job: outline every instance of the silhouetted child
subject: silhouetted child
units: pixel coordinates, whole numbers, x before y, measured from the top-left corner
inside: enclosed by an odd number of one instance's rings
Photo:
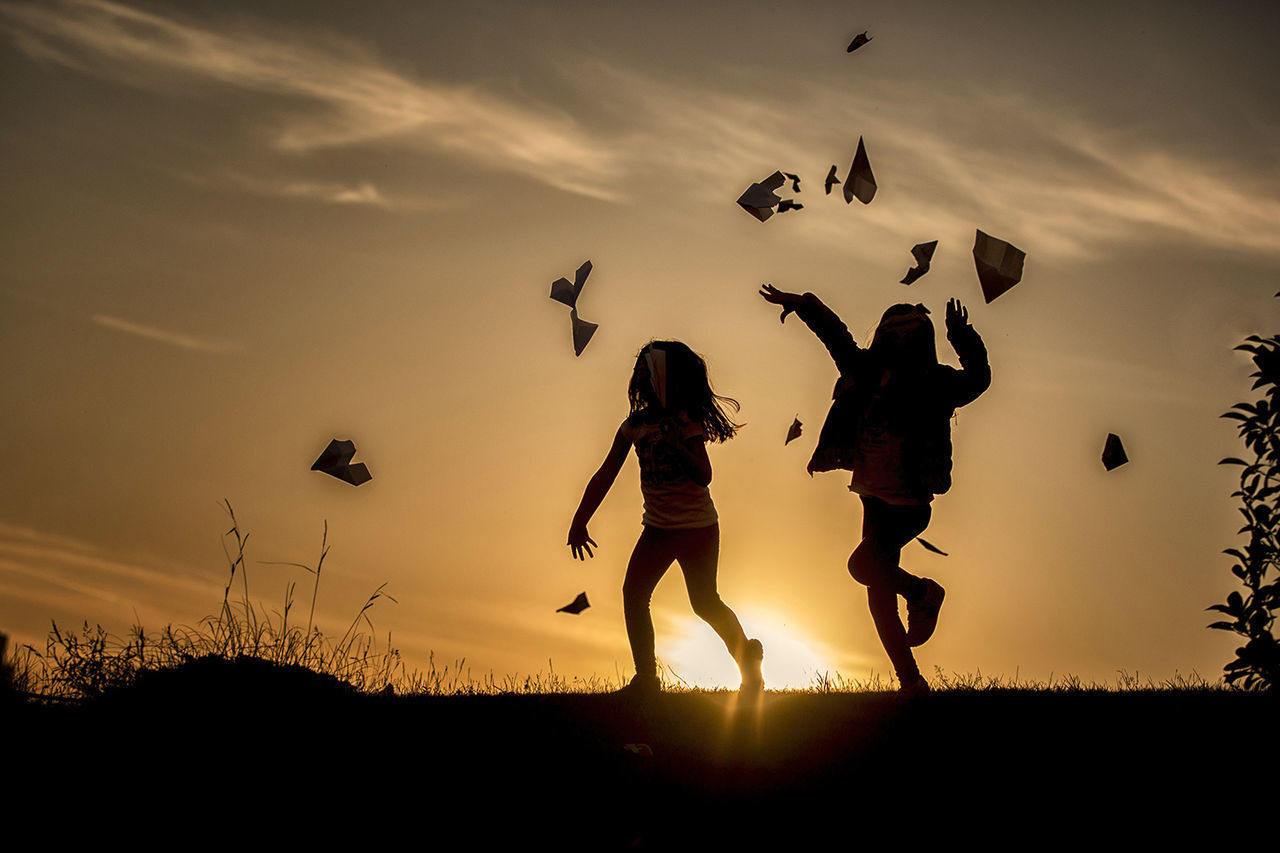
[[[946,333],[960,360],[961,370],[938,363],[933,326],[923,305],[897,304],[886,310],[867,349],[858,346],[838,316],[811,293],[791,294],[765,284],[760,294],[769,302],[783,307],[782,320],[793,310],[826,346],[841,374],[833,393],[833,403],[808,466],[809,472],[845,469],[852,472],[850,489],[859,494],[864,507],[862,539],[847,563],[852,576],[867,587],[869,604],[879,637],[893,664],[902,692],[923,692],[929,689],[910,650],[933,635],[945,590],[935,581],[908,574],[899,564],[902,547],[924,531],[930,519],[932,497],[951,488],[950,420],[956,409],[973,401],[990,386],[991,376],[985,345],[968,321],[967,310],[954,298],[947,303]],[[907,600],[908,624],[905,631],[898,613],[897,596]]]
[[[694,612],[714,628],[740,667],[743,691],[762,691],[762,643],[746,637],[737,617],[717,593],[719,534],[718,517],[707,488],[713,475],[705,443],[730,439],[739,428],[725,416],[724,404],[737,411],[737,402],[713,393],[703,359],[679,341],[653,341],[639,352],[628,389],[630,412],[619,428],[604,462],[591,478],[571,524],[567,542],[577,559],[593,556],[587,524],[607,494],[633,445],[639,462],[643,500],[643,530],[629,560],[623,587],[625,621],[637,673],[625,690],[642,695],[659,691],[650,603],[654,589],[673,561],[679,562]]]

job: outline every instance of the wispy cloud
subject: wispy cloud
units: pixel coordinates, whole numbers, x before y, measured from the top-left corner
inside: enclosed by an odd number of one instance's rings
[[[255,194],[264,196],[316,201],[340,205],[367,206],[386,210],[409,206],[399,202],[394,203],[386,197],[376,185],[367,181],[352,183],[298,180],[251,176],[236,172],[229,172],[225,178],[236,185]]]
[[[202,338],[140,324],[108,315],[98,314],[92,316],[92,321],[98,325],[135,336],[191,351],[218,353],[234,352],[243,349],[243,344],[232,340]]]
[[[580,130],[571,116],[555,108],[513,103],[475,87],[414,80],[354,44],[331,40],[320,46],[295,39],[271,38],[242,28],[179,19],[104,0],[57,0],[48,4],[0,4],[0,24],[28,55],[136,86],[171,88],[182,79],[293,99],[306,108],[281,113],[271,140],[278,151],[295,152],[360,145],[397,145],[446,155],[493,169],[518,173],[568,191],[603,198],[613,197],[611,176],[618,165],[607,147]]]

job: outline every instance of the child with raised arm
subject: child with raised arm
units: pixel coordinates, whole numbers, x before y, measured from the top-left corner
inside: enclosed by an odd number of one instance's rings
[[[990,386],[991,374],[985,347],[959,300],[949,300],[946,312],[947,337],[960,358],[961,370],[938,363],[932,322],[924,305],[898,304],[886,310],[867,349],[858,346],[841,320],[812,293],[790,294],[767,284],[759,291],[766,301],[783,307],[781,320],[794,311],[826,346],[840,373],[833,395],[833,402],[808,467],[809,472],[843,469],[852,471],[850,490],[859,494],[863,505],[862,539],[848,561],[849,574],[867,587],[869,606],[879,636],[895,670],[902,692],[916,693],[930,690],[910,650],[928,640],[935,630],[945,590],[935,580],[913,576],[899,565],[902,547],[923,532],[930,521],[932,497],[951,488],[950,420],[956,409],[973,401]],[[898,595],[906,599],[908,624],[904,630],[898,611]]]
[[[721,599],[717,591],[719,535],[718,517],[707,488],[713,475],[705,443],[730,439],[739,427],[727,418],[723,405],[738,409],[736,401],[713,393],[703,359],[679,341],[653,341],[640,350],[627,391],[631,411],[619,428],[604,462],[591,478],[571,524],[567,543],[578,560],[593,556],[587,524],[609,490],[633,446],[639,462],[643,501],[643,530],[631,556],[623,583],[624,615],[636,672],[625,691],[643,696],[660,690],[650,603],[654,589],[673,561],[679,562],[694,612],[713,627],[740,668],[743,692],[762,691],[762,643],[747,638],[734,612]]]

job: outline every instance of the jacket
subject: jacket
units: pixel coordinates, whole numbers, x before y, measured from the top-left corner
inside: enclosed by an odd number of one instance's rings
[[[950,489],[952,460],[950,421],[956,409],[973,401],[990,386],[991,374],[985,345],[976,331],[968,324],[947,335],[960,360],[961,370],[937,362],[907,373],[880,362],[872,350],[859,347],[840,318],[810,292],[795,312],[827,348],[840,374],[833,391],[833,401],[807,469],[809,473],[841,469],[852,471],[851,490],[895,502],[925,503]]]

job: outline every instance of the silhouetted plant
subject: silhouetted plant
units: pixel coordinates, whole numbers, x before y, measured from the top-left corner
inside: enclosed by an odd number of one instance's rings
[[[1229,456],[1218,464],[1241,466],[1240,489],[1231,494],[1242,502],[1240,510],[1247,522],[1237,533],[1248,534],[1249,542],[1243,549],[1230,548],[1224,552],[1235,559],[1231,571],[1245,585],[1245,595],[1233,590],[1225,603],[1209,607],[1232,618],[1212,623],[1209,628],[1233,631],[1245,639],[1245,644],[1236,650],[1236,659],[1224,666],[1225,680],[1252,689],[1276,690],[1280,685],[1280,645],[1272,632],[1280,602],[1280,456],[1280,334],[1266,339],[1251,335],[1236,349],[1251,353],[1256,368],[1252,390],[1263,389],[1263,397],[1254,403],[1239,403],[1221,417],[1239,421],[1239,433],[1254,461]]]

